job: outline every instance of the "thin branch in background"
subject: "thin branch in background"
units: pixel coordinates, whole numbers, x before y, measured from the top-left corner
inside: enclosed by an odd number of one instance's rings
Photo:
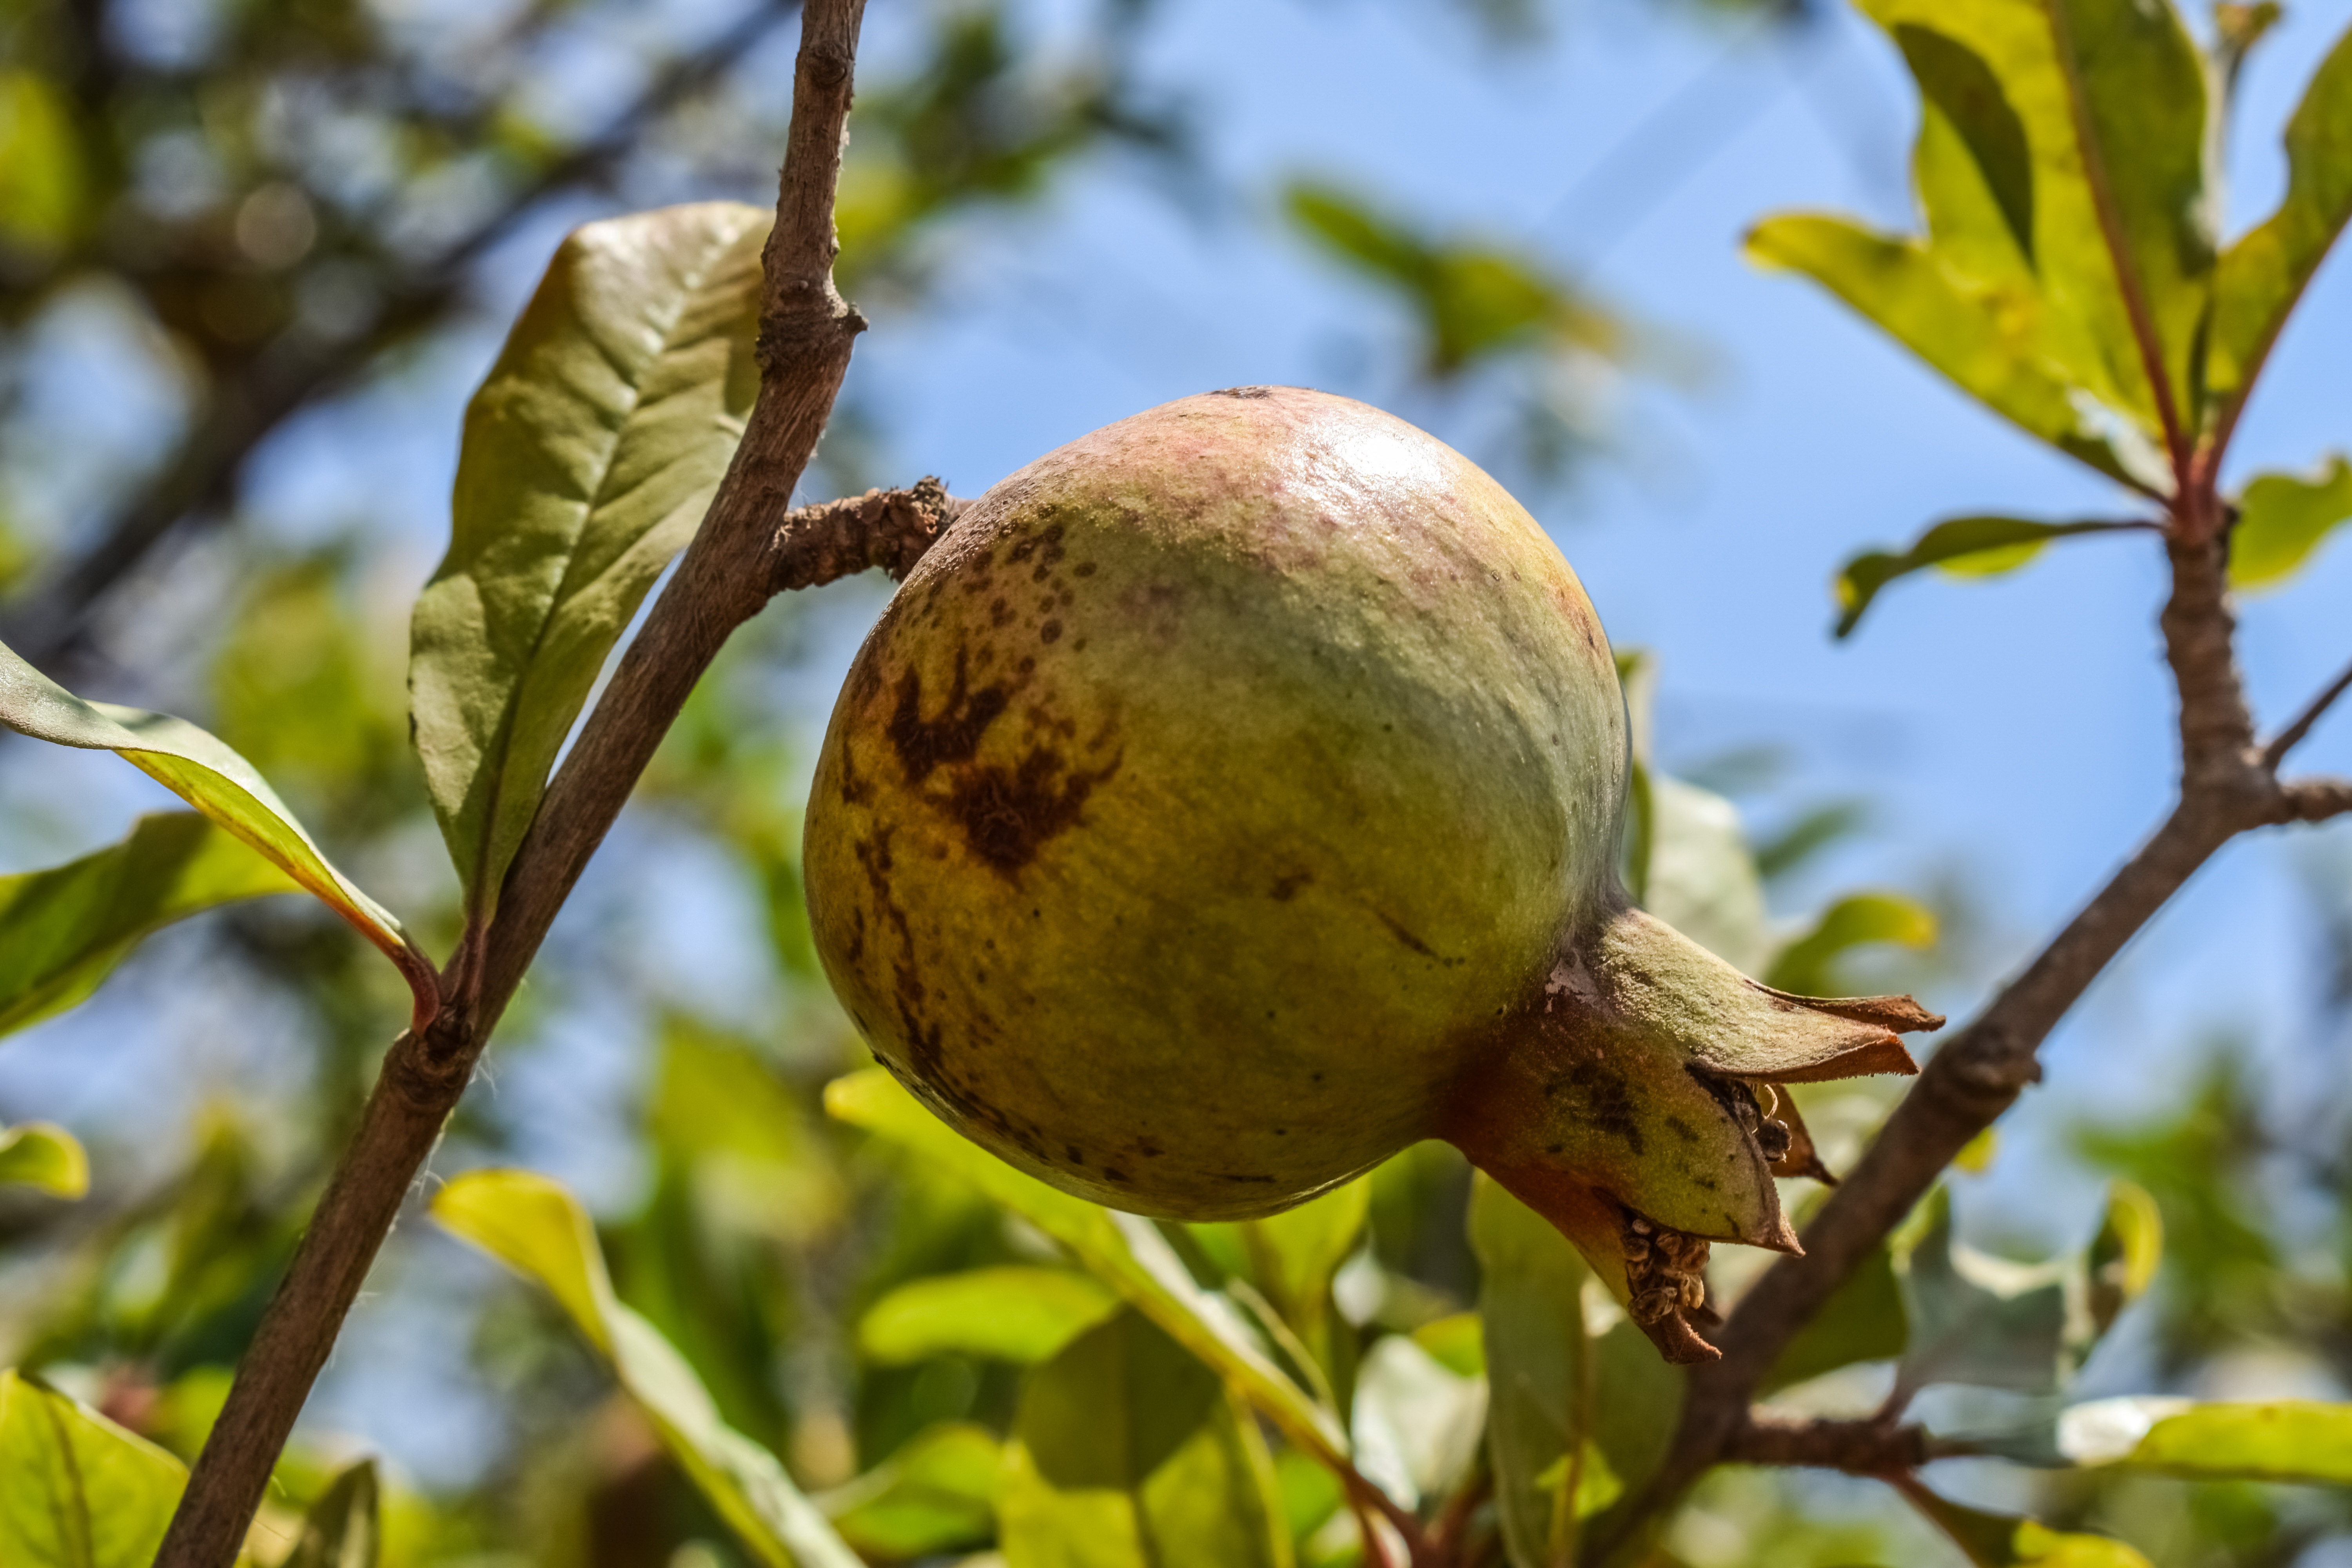
[[[2335,680],[2315,696],[2305,709],[2263,748],[2263,760],[2266,766],[2275,769],[2289,752],[2305,739],[2334,703],[2348,689],[2352,689],[2352,666],[2348,666]]]
[[[1580,270],[1590,273],[1655,209],[1711,161],[1829,51],[1830,44],[1813,45],[1792,70],[1780,75],[1768,87],[1739,99],[1725,90],[1748,72],[1750,44],[1779,31],[1795,35],[1790,47],[1801,47],[1822,31],[1822,24],[1801,12],[1796,21],[1769,9],[1726,43],[1717,57],[1610,145],[1534,222],[1536,232],[1566,226]]]
[[[652,124],[713,84],[796,8],[789,0],[764,0],[716,39],[672,63],[598,134],[555,159],[510,196],[499,210],[389,292],[373,322],[356,334],[324,343],[290,332],[250,362],[245,372],[215,389],[208,411],[159,469],[116,512],[98,541],[61,567],[49,584],[35,591],[4,639],[37,665],[60,668],[84,649],[101,605],[167,537],[189,528],[215,525],[232,514],[243,469],[260,445],[302,408],[344,389],[387,352],[440,317],[466,287],[472,267],[552,197],[569,189],[599,183],[640,143]]]

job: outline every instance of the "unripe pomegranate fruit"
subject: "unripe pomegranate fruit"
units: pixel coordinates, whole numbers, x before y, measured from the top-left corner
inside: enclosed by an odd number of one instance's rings
[[[1938,1023],[1905,998],[1817,1001],[1772,993],[1630,904],[1615,871],[1628,769],[1625,710],[1609,646],[1573,572],[1529,516],[1487,475],[1427,434],[1358,402],[1295,388],[1244,388],[1179,400],[1099,430],[1028,466],[972,503],[908,577],[857,655],[831,721],[806,815],[805,876],[818,949],[835,988],[879,1058],[943,1119],[1003,1159],[1061,1188],[1124,1210],[1197,1221],[1262,1215],[1298,1203],[1428,1136],[1447,1139],[1574,1241],[1672,1360],[1703,1359],[1705,1243],[1723,1239],[1793,1251],[1772,1176],[1820,1171],[1779,1084],[1915,1068],[1893,1031]]]

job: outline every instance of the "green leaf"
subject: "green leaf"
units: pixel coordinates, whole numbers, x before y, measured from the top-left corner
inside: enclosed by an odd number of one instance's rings
[[[884,1365],[905,1365],[950,1352],[1033,1364],[1050,1358],[1073,1338],[1108,1318],[1118,1308],[1119,1298],[1090,1277],[1065,1269],[1019,1266],[1002,1266],[917,1279],[888,1292],[866,1312],[856,1329],[859,1350],[867,1359]]]
[[[2217,270],[2209,375],[2214,395],[2227,405],[2242,404],[2273,342],[2312,277],[2352,215],[2352,30],[2346,32],[2321,62],[2286,127],[2287,191],[2275,213],[2229,247]]]
[[[45,256],[63,247],[77,227],[85,202],[86,169],[70,111],[57,87],[45,77],[26,69],[0,69],[0,242],[15,249]]]
[[[1286,192],[1285,207],[1292,222],[1320,247],[1391,289],[1417,319],[1424,338],[1427,372],[1441,380],[1458,374],[1481,361],[1529,344],[1573,345],[1605,355],[1622,354],[1627,335],[1622,324],[1533,261],[1469,238],[1442,238],[1415,231],[1347,193],[1313,182],[1299,182]]]
[[[1991,411],[2060,450],[2118,479],[2146,485],[2161,476],[2123,453],[2039,351],[2012,300],[1994,301],[1921,242],[1878,235],[1843,218],[1818,214],[1790,214],[1765,219],[1749,230],[1743,251],[1757,265],[1801,272],[1813,279]]]
[[[376,1568],[382,1548],[378,1475],[373,1459],[357,1462],[340,1473],[309,1510],[301,1531],[280,1568]]]
[[[548,1289],[648,1417],[672,1458],[758,1560],[772,1568],[860,1568],[859,1560],[788,1477],[772,1454],[724,1424],[704,1386],[679,1353],[638,1315],[615,1299],[589,1217],[564,1187],[544,1177],[522,1171],[486,1170],[463,1173],[445,1186],[431,1205],[436,1221]]]
[[[1877,550],[1853,557],[1841,570],[1834,589],[1841,614],[1833,634],[1842,639],[1851,634],[1881,590],[1895,579],[1934,565],[1958,576],[1990,576],[2014,570],[2031,562],[2053,540],[2079,534],[2137,530],[2141,524],[2110,521],[2042,522],[2000,515],[1971,515],[1947,520],[1932,526],[1900,554]]]
[[[2146,1557],[2124,1542],[2102,1536],[2054,1531],[2032,1520],[1968,1508],[1943,1499],[1915,1481],[1899,1488],[1915,1508],[1942,1529],[1979,1568],[2010,1568],[2013,1565],[2030,1565],[2033,1568],[2153,1568]]]
[[[173,812],[143,816],[125,840],[68,863],[43,870],[0,877],[0,1033],[14,1031],[69,1009],[88,998],[141,940],[160,928],[212,907],[244,899],[299,890],[299,885],[227,831],[197,814]]]
[[[1424,1500],[1444,1497],[1468,1472],[1484,1432],[1488,1401],[1485,1378],[1453,1372],[1411,1337],[1392,1334],[1380,1339],[1364,1357],[1357,1374],[1351,1426],[1357,1468],[1405,1509],[1418,1508]]]
[[[2206,62],[2169,0],[2047,0],[2044,5],[2074,111],[2082,166],[2101,213],[2118,289],[2137,297],[2155,338],[2172,403],[2191,439],[2200,423],[2202,357],[2218,242],[2220,171],[2210,166],[2219,142],[2206,133],[2210,87]],[[2110,342],[2110,353],[2120,361],[2123,344]]]
[[[1900,1358],[1906,1351],[1909,1334],[1901,1289],[1889,1250],[1883,1245],[1873,1251],[1789,1344],[1758,1389],[1765,1395],[1845,1366],[1865,1362]]]
[[[885,1462],[851,1483],[816,1499],[845,1540],[860,1551],[896,1562],[985,1544],[993,1535],[1004,1456],[994,1433],[970,1422],[945,1422],[919,1432]]]
[[[1293,1323],[1302,1326],[1320,1312],[1333,1277],[1354,1251],[1365,1227],[1370,1203],[1370,1179],[1358,1178],[1274,1216],[1238,1223],[1258,1286]]]
[[[1497,1510],[1509,1558],[1521,1568],[1563,1560],[1573,1519],[1556,1511],[1563,1483],[1546,1477],[1590,1432],[1592,1415],[1584,1370],[1590,1354],[1580,1296],[1590,1272],[1573,1248],[1556,1229],[1482,1173],[1474,1178],[1468,1236],[1481,1268],[1480,1298],[1490,1394],[1488,1436]]]
[[[53,744],[114,751],[257,851],[329,906],[389,956],[422,1000],[434,994],[433,967],[408,942],[398,921],[331,867],[266,782],[240,755],[198,727],[173,717],[125,707],[84,701],[47,679],[10,650],[0,646],[0,723]]]
[[[1130,1215],[1118,1214],[1058,1191],[1011,1167],[953,1131],[914,1100],[884,1068],[875,1068],[837,1079],[826,1087],[827,1112],[929,1160],[987,1197],[1033,1224],[1067,1249],[1074,1258],[1181,1344],[1226,1378],[1293,1443],[1327,1464],[1344,1464],[1348,1445],[1332,1415],[1275,1365],[1230,1303],[1200,1289],[1170,1244],[1150,1222]]]
[[[21,1372],[0,1372],[0,1563],[10,1568],[149,1568],[185,1484],[186,1468],[174,1458]]]
[[[1213,1563],[1240,1568],[1289,1568],[1289,1541],[1262,1440],[1219,1378],[1140,1312],[1130,1309],[1086,1333],[1024,1379],[1009,1450],[1000,1511],[1003,1555],[1010,1568],[1160,1568],[1162,1564]]]
[[[1867,892],[1847,896],[1824,911],[1811,930],[1781,949],[1766,973],[1765,983],[1772,988],[1800,995],[1822,996],[1840,994],[1832,969],[1837,959],[1858,947],[1888,942],[1921,952],[1935,945],[1938,923],[1933,911],[1905,895],[1885,892]]]
[[[741,204],[707,202],[588,224],[566,239],[467,411],[454,496],[451,549],[416,603],[412,626],[411,714],[429,792],[477,924],[492,912],[505,871],[534,814],[550,769],[604,662],[652,584],[696,530],[737,443],[758,384],[752,346],[766,213]]]
[[[2091,1402],[2068,1408],[2057,1419],[2054,1444],[2057,1458],[2081,1466],[2121,1465],[2196,1479],[2234,1479],[2345,1486],[2352,1484],[2352,1405],[2302,1400],[2258,1404],[2200,1404],[2179,1398],[2130,1397]]]
[[[1649,769],[1649,856],[1642,907],[1745,973],[1762,969],[1771,942],[1762,885],[1736,806],[1724,797]]]
[[[1613,1500],[1603,1470],[1620,1491],[1637,1490],[1664,1458],[1680,1412],[1683,1381],[1606,1295],[1589,1288],[1589,1271],[1572,1247],[1555,1228],[1482,1173],[1474,1179],[1468,1234],[1481,1268],[1480,1307],[1490,1398],[1487,1430],[1497,1510],[1509,1558],[1517,1568],[1544,1568],[1568,1558],[1577,1521]],[[1586,1457],[1573,1468],[1565,1462],[1571,1451]]]
[[[2241,590],[2264,588],[2281,584],[2299,570],[2335,528],[2352,516],[2352,466],[2338,453],[2314,477],[2266,473],[2250,481],[2238,500],[2239,518],[2231,535],[2230,570],[2232,586]]]
[[[2157,495],[2171,489],[2169,465],[2150,443],[2163,426],[2129,301],[2139,300],[2181,423],[2197,425],[2199,364],[2214,273],[2214,183],[2206,166],[2207,69],[2168,5],[2126,0],[1864,0],[1863,7],[1895,40],[1919,86],[1923,106],[1913,173],[1927,231],[1916,239],[1879,235],[1836,217],[1793,214],[1759,224],[1748,243],[1753,259],[1809,274],[1994,412],[2109,476]]]
[[[0,1185],[26,1184],[61,1198],[78,1198],[86,1194],[89,1187],[89,1163],[84,1148],[63,1129],[48,1123],[31,1123],[0,1130]]]
[[[2063,1388],[2120,1312],[2154,1276],[2160,1240],[2148,1195],[2126,1183],[2116,1184],[2099,1236],[2084,1249],[2031,1266],[1989,1256],[1958,1243],[1953,1235],[1948,1192],[1938,1186],[1896,1237],[1894,1254],[1910,1332],[1898,1376],[1905,1388],[1952,1382],[2043,1394]]]

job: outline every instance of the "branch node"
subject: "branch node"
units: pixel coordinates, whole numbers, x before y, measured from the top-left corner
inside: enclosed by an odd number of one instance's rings
[[[929,476],[906,489],[870,489],[862,495],[801,508],[789,512],[777,527],[769,548],[768,586],[772,594],[818,586],[877,566],[895,580],[903,580],[919,558],[943,533],[968,503],[949,494],[940,479]]]

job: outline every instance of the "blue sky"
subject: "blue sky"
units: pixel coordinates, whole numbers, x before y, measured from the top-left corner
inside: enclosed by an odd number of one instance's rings
[[[1926,577],[1896,585],[1849,644],[1830,641],[1829,577],[1843,556],[1960,511],[2113,516],[2125,498],[1979,411],[1806,283],[1745,265],[1737,239],[1754,218],[1784,206],[1835,206],[1902,226],[1912,94],[1889,46],[1842,12],[1794,44],[1594,3],[1540,42],[1495,49],[1458,20],[1402,0],[1186,0],[1151,24],[1147,70],[1192,89],[1207,154],[1244,199],[1193,214],[1108,162],[1055,194],[1045,215],[959,228],[943,292],[916,314],[879,311],[853,367],[852,392],[882,416],[887,479],[937,472],[968,494],[1084,431],[1176,395],[1246,382],[1305,383],[1370,398],[1458,438],[1471,417],[1391,371],[1402,333],[1376,298],[1280,228],[1273,193],[1295,173],[1334,176],[1419,219],[1476,227],[1576,272],[1602,295],[1693,345],[1707,370],[1695,390],[1628,387],[1615,454],[1531,505],[1580,573],[1614,640],[1655,649],[1662,662],[1660,742],[1670,766],[1764,740],[1791,748],[1794,772],[1759,809],[1837,794],[1868,796],[1877,822],[1801,888],[1790,918],[1837,889],[1961,878],[1989,915],[1995,966],[2021,960],[2152,826],[2169,798],[2171,705],[2154,632],[2162,562],[2146,540],[2077,542],[2014,576],[1978,584]],[[2320,865],[2317,835],[2270,835],[2232,847],[2160,921],[2049,1047],[2050,1082],[2022,1107],[1990,1190],[2053,1237],[2087,1218],[2095,1190],[2040,1157],[2069,1120],[2160,1099],[2210,1027],[2247,1025],[2276,1062],[2308,1061],[2309,918],[2298,879]],[[497,322],[428,356],[339,413],[299,421],[258,466],[253,508],[262,525],[289,539],[321,538],[357,515],[375,531],[387,602],[405,601],[442,549],[459,407],[564,224],[551,218],[501,250],[483,285]],[[2274,361],[2239,443],[2237,471],[2304,467],[2352,442],[2352,265],[2339,255],[2313,289]],[[2288,588],[2246,605],[2242,653],[2258,708],[2273,724],[2352,657],[2352,543],[2339,543]],[[2322,47],[2352,19],[2348,0],[2305,0],[2249,67],[2231,163],[2233,232],[2267,212],[2282,184],[2275,132]],[[132,1089],[135,1053],[63,1073],[70,1022],[13,1046],[0,1076],[12,1114],[52,1087],[89,1107]],[[55,857],[103,842],[154,801],[110,758],[43,758],[69,794]],[[726,928],[745,910],[686,868],[670,945],[721,988],[750,962]],[[800,700],[812,734],[880,586],[831,590],[812,616],[827,652]],[[499,1093],[514,1103],[539,1089],[573,1105],[623,1094],[633,1068],[608,1052],[584,1075],[517,1058]],[[2303,765],[2352,773],[2352,711],[2305,746]],[[868,61],[904,55],[907,17],[877,5]],[[421,1309],[373,1331],[429,1339],[437,1320]],[[595,1140],[574,1138],[551,1154],[593,1167]],[[373,1402],[352,1389],[334,1409],[361,1421]],[[1972,993],[1934,998],[1965,1013]]]

